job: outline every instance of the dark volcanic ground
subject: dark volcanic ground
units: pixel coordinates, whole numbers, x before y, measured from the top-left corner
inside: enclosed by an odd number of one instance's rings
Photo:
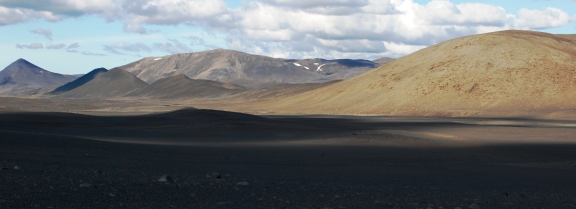
[[[263,117],[218,111],[187,109],[171,113],[137,116],[92,116],[57,113],[0,113],[0,208],[476,208],[576,208],[576,129],[573,121],[560,121],[517,119],[457,118],[440,118],[313,116],[288,117],[280,116]],[[158,181],[163,175],[167,175],[168,182]]]

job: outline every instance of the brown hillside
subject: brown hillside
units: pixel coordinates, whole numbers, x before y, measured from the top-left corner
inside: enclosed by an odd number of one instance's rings
[[[194,98],[217,97],[219,96],[237,93],[246,89],[240,86],[208,80],[197,80],[188,78],[185,74],[180,74],[178,75],[160,79],[146,87],[133,92],[127,95],[128,96],[153,98],[158,99],[189,99]]]
[[[134,91],[147,87],[148,84],[124,70],[119,68],[115,68],[106,72],[103,72],[96,75],[88,81],[81,85],[70,90],[58,94],[54,97],[61,98],[78,98],[101,99],[121,97]]]
[[[505,112],[576,108],[576,35],[557,35],[528,31],[504,31],[458,38],[426,48],[357,77],[295,96],[282,99],[264,105],[276,112],[346,114],[393,114],[410,115],[461,114],[470,115],[476,112]]]

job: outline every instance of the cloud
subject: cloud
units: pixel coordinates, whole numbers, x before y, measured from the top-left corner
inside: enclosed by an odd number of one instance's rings
[[[69,49],[79,48],[80,44],[79,46],[79,43],[74,43],[70,45],[66,48]]]
[[[58,44],[51,44],[46,47],[48,49],[62,49],[66,47],[66,44],[60,43]]]
[[[141,52],[146,52],[150,53],[152,49],[143,43],[139,42],[131,44],[130,43],[122,42],[117,42],[117,43],[109,45],[104,45],[104,50],[111,53],[116,54],[125,54],[117,50],[128,52],[132,52],[136,53]]]
[[[189,47],[181,43],[177,40],[173,39],[169,39],[170,42],[164,43],[154,43],[154,48],[161,51],[167,52],[171,54],[188,53],[192,52],[192,49]]]
[[[198,45],[204,45],[202,46],[206,45],[206,43],[204,39],[200,37],[196,36],[195,36],[189,35],[191,36],[185,36],[185,38],[190,40],[192,42],[189,44],[193,46]]]
[[[106,54],[96,53],[89,52],[83,51],[85,52],[81,52],[82,55],[93,56],[107,56]]]
[[[555,8],[550,8],[550,7],[543,10],[537,10],[521,9],[518,13],[520,18],[519,21],[519,26],[532,29],[542,29],[558,27],[566,25],[570,23],[571,17],[565,12],[559,9]]]
[[[52,41],[52,31],[49,29],[44,29],[38,28],[34,30],[29,31],[31,32],[31,33],[44,36],[45,37],[51,41]]]
[[[145,34],[151,32],[147,27],[154,25],[176,25],[183,24],[202,27],[209,31],[226,36],[226,43],[229,48],[259,54],[294,58],[311,57],[342,58],[367,58],[371,59],[383,56],[402,56],[420,48],[461,36],[510,29],[528,29],[539,30],[565,26],[576,21],[576,14],[570,14],[558,8],[546,8],[538,10],[522,9],[518,11],[507,11],[500,6],[478,3],[458,3],[448,0],[431,0],[424,4],[409,0],[256,0],[245,2],[238,8],[228,8],[223,0],[110,0],[92,1],[70,0],[0,0],[0,25],[13,24],[34,19],[43,19],[54,21],[85,15],[95,15],[108,20],[121,22],[125,32]],[[137,53],[154,49],[173,54],[191,52],[190,46],[206,45],[205,41],[198,37],[188,37],[191,43],[187,46],[173,39],[163,43],[155,43],[148,49],[127,43],[106,45],[104,50],[108,53]]]
[[[142,25],[144,24],[163,25],[192,24],[198,21],[208,21],[214,18],[218,15],[225,13],[228,9],[225,3],[221,0],[173,0],[169,1],[163,0],[137,0],[133,1],[124,1],[122,8],[125,15],[125,19],[124,30],[128,32],[134,32],[143,34],[148,32]]]
[[[365,6],[370,2],[366,0],[304,0],[306,1],[300,0],[263,0],[263,2],[279,5],[300,8],[324,7],[360,7]]]
[[[73,53],[79,53],[79,51],[70,49],[67,49],[66,52]]]
[[[41,49],[45,47],[40,43],[33,43],[29,45],[26,45],[16,44],[16,47],[22,49]]]
[[[57,21],[63,18],[50,12],[42,11],[36,11],[29,9],[15,8],[11,8],[3,7],[0,2],[0,26],[20,23],[28,21],[32,19],[44,19],[51,22]]]
[[[11,9],[32,11],[37,12],[44,12],[54,17],[77,17],[89,14],[102,14],[113,15],[109,12],[115,12],[118,8],[117,4],[112,0],[85,1],[81,0],[44,0],[40,1],[34,0],[0,0],[0,6]]]
[[[289,57],[319,57],[336,58],[340,56],[360,58],[368,56],[374,58],[381,56],[402,56],[427,46],[461,36],[510,29],[542,29],[560,27],[570,24],[570,17],[560,9],[548,8],[541,10],[520,10],[517,15],[506,11],[501,7],[488,4],[474,3],[465,3],[457,4],[447,0],[433,0],[424,5],[408,0],[331,1],[328,5],[326,1],[266,0],[248,2],[240,8],[231,11],[231,18],[227,24],[213,24],[212,27],[221,27],[230,32],[228,46],[234,49],[266,55],[274,54]],[[327,12],[321,12],[346,7],[346,16]]]
[[[120,55],[125,55],[125,53],[120,52],[113,47],[106,45],[103,46],[104,51],[108,52],[109,53]]]

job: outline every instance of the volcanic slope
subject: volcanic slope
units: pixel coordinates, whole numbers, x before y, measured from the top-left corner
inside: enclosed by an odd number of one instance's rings
[[[31,63],[24,59],[18,59],[5,68],[4,70],[0,71],[0,95],[15,96],[25,96],[42,94],[75,79],[74,76],[55,73],[45,70]]]
[[[262,106],[277,112],[337,114],[381,114],[404,115],[471,115],[489,112],[540,111],[545,110],[576,109],[576,35],[557,35],[528,31],[502,31],[492,33],[463,37],[437,44],[396,60],[360,76],[298,95],[277,100]]]
[[[186,99],[208,97],[216,97],[224,95],[237,93],[246,89],[240,86],[208,80],[197,80],[188,78],[185,74],[178,75],[160,79],[148,86],[128,94],[127,96],[144,97],[159,99]]]
[[[193,53],[172,55],[163,57],[152,57],[143,59],[120,67],[135,75],[146,82],[151,83],[159,79],[168,77],[180,74],[184,74],[190,78],[195,79],[199,79],[210,80],[234,84],[251,88],[259,88],[272,86],[278,84],[314,83],[345,79],[368,71],[380,65],[371,61],[361,60],[347,60],[346,65],[338,64],[331,64],[335,69],[328,69],[324,66],[328,70],[332,71],[329,75],[318,69],[323,63],[321,61],[291,60],[287,60],[249,54],[241,52],[230,50],[217,49],[208,51]],[[335,60],[331,63],[337,63]]]
[[[106,72],[100,72],[91,79],[83,84],[69,90],[61,92],[54,97],[67,98],[109,98],[120,97],[142,88],[148,87],[148,84],[126,71],[119,68],[115,68]]]
[[[104,68],[97,68],[99,69],[95,69],[88,73],[78,78],[77,79],[57,88],[46,94],[49,94],[56,95],[79,87],[91,81],[92,80],[98,75],[102,73],[108,72],[108,70]]]

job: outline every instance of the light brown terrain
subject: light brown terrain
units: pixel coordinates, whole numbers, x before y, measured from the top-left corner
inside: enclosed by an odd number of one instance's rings
[[[505,31],[464,37],[440,43],[394,61],[360,76],[308,92],[268,103],[261,106],[271,111],[281,113],[358,114],[415,115],[484,115],[492,113],[510,115],[521,115],[532,111],[576,109],[576,35],[556,35],[527,31]]]

